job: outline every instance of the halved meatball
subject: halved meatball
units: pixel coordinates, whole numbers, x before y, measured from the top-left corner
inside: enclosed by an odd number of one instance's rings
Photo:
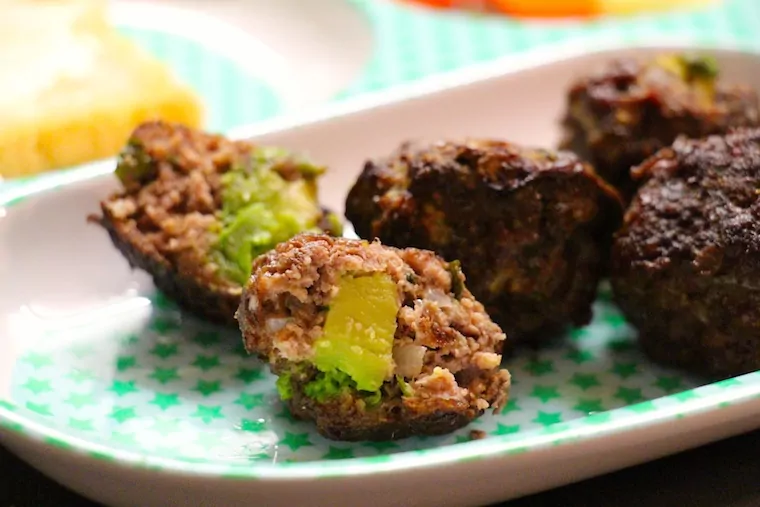
[[[211,321],[235,325],[234,314],[254,257],[298,233],[310,230],[325,230],[337,234],[341,233],[339,220],[319,207],[315,181],[324,169],[277,148],[256,146],[248,142],[234,141],[174,124],[150,122],[137,127],[120,156],[116,171],[123,188],[101,203],[102,216],[91,216],[90,221],[100,224],[107,230],[114,244],[132,266],[148,271],[157,287],[186,310]]]
[[[615,299],[631,323],[637,327],[642,347],[654,360],[712,376],[728,376],[760,369],[760,162],[760,129],[740,129],[723,136],[711,136],[697,140],[679,138],[671,147],[663,149],[635,169],[634,175],[644,182],[625,216],[623,226],[616,236],[612,252],[612,283]]]
[[[708,56],[696,56],[685,54],[663,54],[649,60],[628,58],[612,60],[591,75],[582,77],[573,83],[567,96],[567,109],[564,120],[565,138],[559,147],[574,151],[594,165],[599,174],[619,190],[628,201],[635,191],[636,185],[629,175],[630,169],[658,150],[668,146],[680,135],[695,137],[724,133],[731,127],[760,125],[760,105],[756,91],[746,85],[726,82],[720,78],[717,62]]]
[[[622,207],[618,194],[597,176],[591,166],[582,162],[573,154],[532,148],[495,140],[472,139],[460,142],[406,143],[387,158],[368,161],[347,197],[346,214],[359,236],[368,239],[377,238],[391,246],[429,249],[448,260],[460,260],[472,292],[506,333],[512,343],[539,343],[558,335],[570,325],[584,325],[590,321],[599,278],[604,272],[612,230],[622,216]]]
[[[296,417],[315,421],[318,431],[328,438],[342,440],[379,440],[448,433],[469,423],[490,407],[497,409],[505,404],[510,384],[509,372],[500,368],[501,357],[497,351],[506,337],[464,285],[465,279],[456,263],[448,263],[431,252],[414,249],[399,250],[373,242],[302,233],[256,259],[236,315],[248,350],[267,360],[278,377],[278,391]]]

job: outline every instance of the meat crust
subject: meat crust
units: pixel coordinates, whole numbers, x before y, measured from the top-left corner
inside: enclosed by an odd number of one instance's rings
[[[360,237],[377,238],[394,247],[413,247],[433,250],[447,260],[460,259],[471,290],[495,321],[501,325],[512,343],[536,343],[560,333],[568,326],[588,324],[599,279],[604,270],[612,227],[620,221],[622,206],[618,194],[572,153],[533,149],[501,141],[472,139],[462,142],[406,143],[387,158],[368,161],[346,200],[346,214]]]
[[[642,347],[654,360],[711,376],[726,376],[744,373],[760,368],[760,205],[757,190],[760,186],[760,129],[739,129],[724,136],[711,136],[697,140],[679,138],[671,147],[661,150],[634,170],[634,175],[644,182],[625,216],[623,226],[616,236],[612,252],[612,284],[616,300],[630,322],[637,327]]]

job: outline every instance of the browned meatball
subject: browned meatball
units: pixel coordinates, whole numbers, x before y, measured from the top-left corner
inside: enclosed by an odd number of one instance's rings
[[[612,283],[616,300],[631,323],[638,328],[642,346],[653,359],[700,373],[721,376],[739,374],[760,368],[760,199],[760,129],[741,129],[724,136],[712,136],[698,140],[679,139],[644,162],[633,174],[645,182],[633,200],[614,242],[612,254]]]
[[[369,161],[347,197],[346,214],[359,236],[370,239],[377,237],[390,246],[431,249],[449,261],[460,260],[468,281],[468,286],[506,333],[511,342],[535,342],[556,335],[569,326],[587,324],[592,316],[591,307],[606,258],[607,226],[619,220],[622,210],[618,194],[572,153],[534,149],[494,140],[469,140],[464,142],[444,142],[425,144],[404,144],[388,158]]]
[[[270,248],[280,239],[285,239],[304,230],[317,229],[340,233],[340,225],[335,216],[325,211],[316,201],[316,180],[322,169],[280,149],[256,146],[249,142],[235,141],[175,124],[155,121],[142,124],[134,131],[120,156],[115,172],[123,187],[100,204],[102,216],[90,216],[89,220],[105,228],[115,246],[126,258],[130,265],[149,272],[157,287],[186,310],[213,322],[235,325],[234,314],[238,306],[243,284],[249,275],[251,262],[258,251]]]
[[[509,373],[500,367],[501,357],[497,351],[506,337],[464,285],[464,277],[457,265],[445,262],[431,252],[413,249],[399,250],[374,242],[305,234],[278,245],[276,249],[256,259],[237,314],[247,350],[267,359],[278,378],[279,393],[296,417],[315,421],[318,431],[328,438],[344,440],[379,440],[448,433],[469,423],[490,407],[497,409],[505,405],[510,383]]]
[[[577,80],[570,89],[567,100],[568,105],[564,122],[566,134],[560,148],[572,150],[593,164],[600,175],[619,189],[626,199],[631,198],[636,186],[629,174],[630,169],[661,148],[668,146],[681,134],[693,137],[724,133],[731,127],[760,125],[760,116],[757,92],[746,86],[720,81],[716,62],[712,58],[665,54],[650,60],[620,59],[611,61],[591,75]]]

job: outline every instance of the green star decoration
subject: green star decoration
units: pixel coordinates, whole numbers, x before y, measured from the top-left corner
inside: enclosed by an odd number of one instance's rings
[[[123,372],[127,370],[136,366],[136,357],[132,355],[128,356],[119,356],[117,359],[117,363],[116,367],[119,372]]]
[[[198,405],[195,413],[191,414],[192,417],[198,418],[206,424],[210,424],[213,420],[217,419],[221,419],[224,417],[222,413],[222,406],[212,406]]]
[[[165,411],[173,406],[177,406],[181,404],[179,400],[179,394],[175,393],[156,393],[154,399],[150,403],[159,407],[163,411]]]
[[[620,400],[624,402],[629,405],[645,400],[642,394],[641,389],[636,388],[632,388],[620,387],[614,395],[615,398]]]
[[[290,411],[286,406],[283,406],[282,410],[276,414],[275,413],[275,417],[279,418],[284,419],[290,422],[298,422],[298,419],[295,418]]]
[[[536,418],[531,421],[537,423],[545,427],[557,423],[562,422],[562,416],[561,412],[551,413],[539,411]]]
[[[26,383],[21,386],[37,395],[46,392],[51,391],[50,381],[46,379],[42,380],[34,378],[29,378]]]
[[[151,299],[153,305],[156,309],[163,310],[167,310],[172,308],[173,306],[172,302],[165,296],[161,293],[157,292]]]
[[[579,365],[593,360],[595,358],[591,352],[584,350],[572,350],[565,355],[565,358],[574,362]]]
[[[198,344],[205,348],[207,348],[219,343],[220,339],[218,333],[214,331],[201,331],[195,335],[193,341]]]
[[[643,413],[652,411],[657,408],[654,402],[650,400],[648,400],[626,407],[634,412],[639,413]]]
[[[609,349],[615,352],[624,352],[632,350],[635,348],[635,344],[633,341],[626,339],[620,339],[612,341],[608,345]]]
[[[386,451],[392,449],[396,449],[400,446],[393,442],[385,441],[379,441],[375,442],[367,442],[362,445],[365,447],[372,448],[376,450],[379,454],[383,454]]]
[[[263,405],[264,401],[264,394],[257,394],[241,393],[238,398],[234,402],[235,404],[240,405],[249,410]]]
[[[123,344],[128,345],[133,345],[138,343],[139,342],[139,338],[137,334],[132,333],[126,336],[121,340]]]
[[[638,373],[638,367],[636,363],[630,362],[615,362],[610,372],[618,376],[622,379],[626,379]]]
[[[47,416],[52,416],[52,412],[51,412],[49,404],[39,404],[31,402],[27,402],[25,406],[29,410],[34,412],[40,415]]]
[[[354,457],[354,453],[352,449],[348,448],[344,448],[329,446],[328,452],[322,456],[322,459],[328,459],[332,460],[339,459],[348,459]]]
[[[733,378],[728,378],[717,382],[714,384],[718,387],[725,388],[740,385],[741,383],[740,381],[735,378],[731,377]]]
[[[85,370],[79,369],[75,369],[66,376],[76,383],[81,383],[92,380],[96,377],[92,372]]]
[[[70,418],[68,424],[69,427],[75,430],[84,431],[89,431],[93,430],[93,424],[92,420],[86,419],[82,419]]]
[[[676,391],[682,387],[682,382],[681,378],[674,376],[659,376],[654,384],[657,387],[668,393]]]
[[[135,385],[135,381],[126,381],[114,380],[109,390],[113,392],[118,396],[121,397],[131,393],[137,392],[138,390]]]
[[[606,324],[614,328],[624,327],[627,323],[626,319],[622,315],[618,313],[619,314],[609,315],[605,320]]]
[[[601,385],[598,378],[595,374],[589,374],[575,373],[570,382],[570,383],[575,385],[584,391],[593,387],[599,386]]]
[[[192,364],[202,370],[207,371],[216,367],[220,365],[220,360],[218,356],[214,355],[197,355],[195,360]]]
[[[557,387],[551,386],[547,386],[535,385],[530,395],[532,397],[539,399],[542,403],[546,403],[554,399],[560,398]]]
[[[151,351],[150,351],[152,355],[159,357],[162,359],[166,359],[177,354],[178,352],[178,345],[173,343],[157,343]]]
[[[242,431],[257,433],[262,432],[266,430],[266,423],[263,419],[255,420],[246,419],[242,419],[240,427]]]
[[[684,402],[698,397],[696,393],[692,390],[687,390],[689,391],[685,391],[672,395],[673,399],[675,399],[681,402]]]
[[[501,435],[506,435],[516,433],[520,431],[520,425],[504,425],[500,423],[497,423],[497,428],[489,434],[496,436]]]
[[[603,412],[605,409],[602,404],[602,399],[581,399],[572,409],[588,414],[596,412]]]
[[[152,320],[150,324],[150,329],[155,332],[161,334],[162,334],[179,329],[177,323],[170,319],[158,317]]]
[[[52,364],[53,363],[52,359],[49,355],[35,352],[30,352],[23,357],[23,361],[31,365],[33,368],[38,369]]]
[[[199,380],[196,385],[192,390],[198,392],[205,397],[207,397],[221,390],[221,381],[211,381]]]
[[[117,431],[113,431],[110,437],[110,440],[120,445],[124,446],[133,447],[136,443],[136,438],[134,434]]]
[[[156,367],[150,377],[163,384],[176,380],[180,378],[177,372],[179,370],[176,368],[164,368]]]
[[[94,396],[90,393],[71,393],[65,401],[67,404],[77,409],[80,409],[84,406],[90,405],[94,405],[95,401]]]
[[[127,421],[136,417],[134,407],[130,407],[114,406],[114,407],[109,417],[121,424]]]
[[[507,403],[503,408],[501,412],[501,414],[507,414],[514,411],[520,411],[521,407],[517,405],[517,400],[513,398],[510,398]]]
[[[239,368],[236,374],[235,373],[235,378],[240,380],[247,384],[259,379],[263,378],[263,374],[260,368]]]
[[[525,367],[526,371],[528,371],[531,375],[536,376],[541,376],[555,371],[553,361],[549,360],[531,360]]]
[[[472,440],[469,435],[459,435],[455,437],[455,443],[457,444],[464,443],[472,441]]]
[[[583,328],[575,328],[577,329],[573,329],[570,333],[570,340],[575,341],[580,341],[589,336],[589,334],[587,330]]]
[[[296,433],[286,432],[285,437],[279,441],[279,444],[285,446],[289,447],[292,451],[296,451],[302,447],[313,446],[310,440],[308,433]]]

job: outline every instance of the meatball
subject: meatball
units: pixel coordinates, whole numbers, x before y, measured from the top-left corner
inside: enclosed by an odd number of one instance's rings
[[[510,344],[535,344],[559,333],[571,325],[582,326],[590,321],[599,278],[604,271],[611,235],[610,224],[618,223],[623,212],[618,194],[572,153],[535,149],[495,140],[471,139],[463,142],[405,143],[388,158],[368,161],[347,197],[346,214],[359,236],[369,239],[376,237],[391,246],[430,249],[448,260],[460,260],[472,292],[509,337]]]
[[[148,272],[159,289],[185,309],[205,319],[235,326],[234,314],[254,256],[271,248],[278,242],[305,230],[327,230],[337,234],[341,232],[337,217],[320,208],[316,199],[316,179],[323,169],[276,148],[260,147],[164,122],[150,122],[141,125],[134,131],[119,158],[115,173],[123,187],[101,203],[101,216],[92,215],[89,220],[104,227],[116,247],[126,258],[131,266]]]
[[[560,147],[572,150],[593,164],[600,175],[618,188],[627,201],[635,191],[636,185],[629,175],[630,168],[662,148],[669,146],[679,134],[694,138],[723,133],[732,127],[760,125],[760,108],[757,93],[747,86],[724,82],[719,79],[717,63],[711,58],[676,54],[664,54],[650,60],[620,59],[611,61],[592,75],[577,80],[569,90],[564,121],[565,135]]]
[[[506,401],[510,384],[509,371],[500,368],[501,356],[496,352],[506,337],[466,288],[464,277],[456,263],[447,263],[431,252],[414,249],[399,250],[373,242],[302,233],[255,260],[250,281],[246,284],[237,315],[247,350],[267,360],[277,377],[278,392],[296,418],[315,421],[318,431],[327,438],[347,441],[398,439],[410,436],[444,434],[462,427],[491,407],[498,411]]]
[[[760,369],[760,199],[760,129],[739,129],[723,136],[715,135],[697,140],[682,137],[638,166],[633,174],[644,183],[634,198],[613,244],[611,281],[616,301],[630,322],[637,327],[642,348],[656,361],[710,376],[728,376]]]

